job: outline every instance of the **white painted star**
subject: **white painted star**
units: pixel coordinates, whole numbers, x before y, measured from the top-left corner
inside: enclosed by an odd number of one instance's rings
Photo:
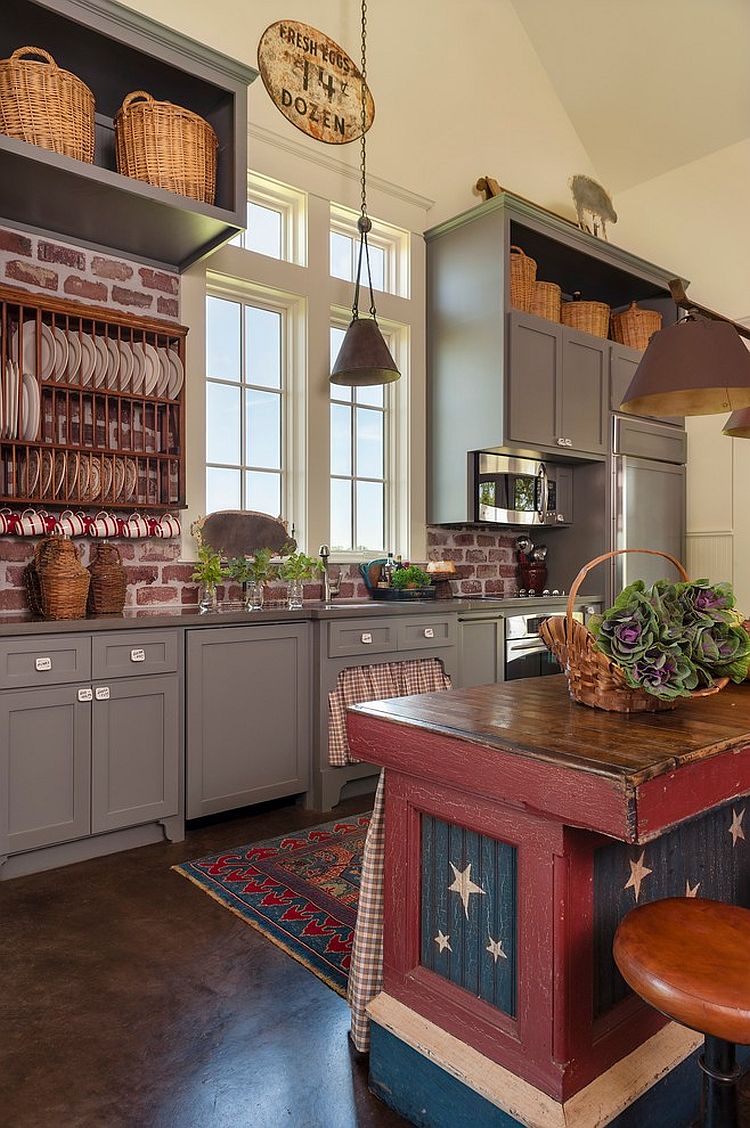
[[[700,889],[701,882],[698,882],[695,886],[691,886],[689,880],[686,880],[686,886],[685,897],[690,898],[697,898],[699,887]]]
[[[488,933],[488,938],[489,942],[486,949],[493,957],[495,964],[497,963],[498,958],[508,959],[502,948],[502,939],[494,940]]]
[[[733,807],[732,814],[732,821],[729,829],[733,842],[733,847],[735,847],[738,839],[745,839],[745,834],[742,825],[745,812],[745,807],[738,813]]]
[[[471,881],[470,873],[471,869],[471,863],[469,863],[464,871],[459,871],[454,864],[451,862],[449,863],[454,874],[454,882],[448,887],[449,891],[453,891],[458,893],[462,901],[466,917],[468,920],[468,909],[469,899],[471,894],[486,894],[482,888]]]
[[[450,935],[443,934],[440,929],[437,936],[433,940],[438,946],[440,953],[447,949],[447,950],[452,952],[452,948],[450,942]]]
[[[645,850],[644,849],[637,861],[629,861],[631,871],[630,876],[624,888],[625,889],[632,887],[634,890],[635,901],[638,902],[640,893],[641,884],[645,877],[653,871],[644,865]]]

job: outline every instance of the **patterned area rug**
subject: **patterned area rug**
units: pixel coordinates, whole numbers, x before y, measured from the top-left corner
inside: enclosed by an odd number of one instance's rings
[[[172,867],[296,959],[342,996],[346,991],[359,893],[364,845],[370,813],[337,820],[263,842],[251,844]]]

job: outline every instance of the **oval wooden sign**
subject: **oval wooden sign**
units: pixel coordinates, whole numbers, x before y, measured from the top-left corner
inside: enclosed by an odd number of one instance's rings
[[[308,25],[292,20],[275,22],[264,31],[258,46],[258,64],[263,83],[278,109],[296,127],[319,141],[330,144],[346,144],[362,135],[361,111],[362,79],[360,70],[344,50],[324,33]],[[375,116],[374,99],[365,85],[365,132],[370,128]]]

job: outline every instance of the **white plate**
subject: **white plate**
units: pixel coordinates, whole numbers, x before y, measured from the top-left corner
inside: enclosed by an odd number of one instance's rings
[[[69,355],[68,339],[64,331],[58,326],[52,326],[52,332],[54,337],[55,351],[54,377],[56,381],[62,381],[65,377]]]
[[[90,334],[82,333],[81,338],[82,353],[80,373],[80,382],[82,386],[90,386],[92,382],[92,378],[96,367],[98,354],[94,341]]]
[[[66,379],[68,383],[75,383],[79,375],[82,359],[82,347],[80,338],[78,333],[73,330],[68,330],[66,334],[66,339],[68,350],[68,355]]]
[[[169,353],[170,369],[171,369],[169,386],[167,392],[169,398],[174,399],[178,396],[184,381],[184,367],[178,353],[174,350],[170,348]]]
[[[121,339],[119,343],[120,363],[118,381],[119,389],[124,392],[130,391],[135,364],[134,356],[131,344],[127,341]]]
[[[109,337],[105,342],[109,353],[108,364],[106,379],[106,385],[108,389],[116,389],[118,385],[118,380],[121,356],[118,346],[118,342],[115,338]]]
[[[93,376],[95,389],[100,387],[106,382],[110,360],[110,356],[105,339],[98,335],[94,335],[93,339],[97,354]]]
[[[159,377],[154,394],[161,399],[166,396],[171,376],[171,370],[168,351],[164,346],[157,349],[159,364]]]
[[[23,323],[23,342],[21,351],[19,340],[19,330],[14,331],[14,343],[11,348],[14,359],[23,361],[23,369],[35,373],[37,369],[36,360],[37,326],[35,320],[28,320]],[[42,380],[48,380],[52,375],[55,365],[56,355],[55,338],[50,328],[41,322],[40,344],[40,370],[38,374]],[[22,351],[22,359],[19,352]]]
[[[134,359],[134,369],[131,384],[132,392],[137,395],[143,393],[144,385],[149,367],[143,343],[137,342],[132,345],[132,351]]]
[[[17,438],[18,411],[17,396],[18,374],[17,366],[14,361],[9,361],[6,370],[6,382],[5,415],[6,419],[5,434],[7,438],[13,439]]]
[[[144,350],[147,361],[147,371],[144,389],[144,394],[149,396],[157,394],[156,389],[161,376],[161,368],[158,354],[156,348],[148,343],[144,343]]]
[[[21,438],[27,441],[36,441],[39,429],[41,409],[40,388],[35,378],[26,371],[23,375],[23,416],[24,424]]]

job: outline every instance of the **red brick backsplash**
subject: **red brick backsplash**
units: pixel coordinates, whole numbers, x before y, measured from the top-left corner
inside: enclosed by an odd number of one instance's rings
[[[484,528],[466,527],[427,527],[427,553],[429,561],[445,559],[455,563],[458,575],[451,585],[455,595],[473,595],[488,594],[507,597],[516,595],[518,590],[514,552],[515,533],[505,531],[489,532]]]
[[[130,312],[147,314],[174,321],[179,320],[179,274],[142,266],[66,243],[56,239],[22,233],[11,228],[0,227],[0,280],[12,285]]]

